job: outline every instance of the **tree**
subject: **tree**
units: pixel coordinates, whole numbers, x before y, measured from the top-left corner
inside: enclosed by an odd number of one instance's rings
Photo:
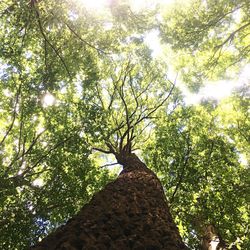
[[[87,248],[103,249],[132,248],[160,249],[164,248],[173,249],[187,249],[182,240],[170,214],[161,184],[153,172],[146,167],[133,152],[142,139],[141,133],[152,123],[152,119],[170,98],[175,86],[165,75],[159,72],[159,66],[147,60],[147,55],[142,62],[136,52],[132,57],[130,52],[129,56],[121,56],[111,62],[100,65],[103,73],[101,90],[98,85],[95,86],[97,95],[92,101],[101,108],[106,121],[106,126],[99,130],[104,142],[99,145],[103,147],[96,147],[92,149],[107,154],[113,154],[119,164],[123,165],[123,170],[116,181],[111,183],[95,196],[88,205],[84,206],[79,214],[65,225],[39,243],[34,249],[53,249],[74,248],[78,249]],[[152,92],[154,97],[158,95],[157,102],[152,96]],[[159,92],[161,86],[164,91]]]
[[[128,151],[130,146],[126,144],[120,152],[115,152],[118,163],[122,164],[124,169],[116,180],[106,186],[104,190],[96,194],[89,204],[83,207],[77,216],[73,217],[69,222],[50,235],[33,248],[38,250],[47,249],[114,249],[120,248],[126,249],[188,249],[181,240],[178,230],[171,217],[161,184],[155,174],[142,163],[136,155]]]
[[[90,201],[91,197],[109,182],[111,187],[120,185],[121,177],[129,174],[125,169],[117,181],[112,182],[118,173],[105,167],[116,164],[109,155],[115,155],[119,163],[123,163],[121,151],[135,159],[134,153],[143,158],[149,168],[155,172],[162,182],[164,191],[170,201],[170,211],[183,239],[190,248],[198,248],[206,230],[212,224],[216,232],[229,245],[248,248],[248,233],[249,209],[247,205],[249,148],[248,137],[249,117],[247,88],[231,97],[220,106],[211,101],[205,101],[199,107],[186,107],[174,79],[169,79],[167,57],[162,60],[153,57],[145,41],[148,32],[164,27],[165,23],[159,25],[159,12],[146,10],[135,12],[127,1],[112,1],[104,10],[93,13],[78,1],[64,1],[44,0],[40,1],[4,0],[0,4],[0,80],[0,110],[0,246],[4,249],[24,249],[30,247],[62,225],[76,214],[82,206]],[[149,170],[142,170],[140,186],[146,179],[147,172],[158,182]],[[160,186],[156,192],[159,196],[159,207],[165,204]],[[132,200],[132,204],[143,206],[143,201],[139,204]],[[152,208],[147,206],[148,211],[155,210],[152,204]],[[247,27],[241,29],[239,34],[246,31]],[[175,53],[184,52],[180,47]],[[99,198],[93,198],[92,202],[98,202]],[[105,190],[100,193],[112,195]],[[168,214],[169,210],[166,206],[164,212]],[[135,160],[139,165],[144,166],[140,161]],[[131,189],[137,183],[131,182]],[[173,234],[178,235],[175,227]],[[185,208],[190,209],[187,214]],[[176,242],[180,242],[179,235]]]
[[[100,110],[95,106],[88,105],[88,98],[82,99],[77,95],[75,72],[82,68],[82,74],[86,75],[84,83],[84,93],[88,92],[89,82],[93,82],[96,76],[92,53],[100,53],[92,46],[86,44],[78,38],[73,40],[72,37],[76,37],[64,23],[63,30],[59,31],[58,27],[64,22],[63,16],[70,22],[70,10],[74,13],[75,4],[71,8],[64,2],[43,1],[36,5],[32,5],[27,1],[1,1],[1,120],[0,124],[1,130],[0,146],[1,150],[1,189],[1,213],[1,238],[0,242],[1,248],[10,249],[23,249],[32,244],[59,224],[63,222],[78,211],[81,205],[89,200],[92,194],[112,178],[105,170],[94,167],[93,161],[89,159],[90,147],[86,142],[86,134],[93,134],[94,128],[93,120],[98,119]],[[49,94],[54,97],[57,103],[47,107],[46,100]],[[72,65],[73,60],[80,67],[78,68]],[[67,50],[73,46],[80,50]],[[84,11],[80,7],[79,12]],[[57,13],[51,13],[52,9]],[[85,21],[85,30],[87,25]]]

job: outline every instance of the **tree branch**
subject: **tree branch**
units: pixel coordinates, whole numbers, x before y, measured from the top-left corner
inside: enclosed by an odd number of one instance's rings
[[[99,167],[102,168],[109,167],[110,166],[119,165],[119,163],[117,162],[113,163],[111,163],[105,164]]]
[[[175,187],[175,189],[169,202],[171,204],[170,207],[172,206],[175,196],[178,190],[181,185],[183,180],[186,167],[187,167],[190,156],[191,149],[190,140],[190,135],[189,133],[187,140],[187,151],[183,157],[184,162],[182,166],[181,172],[179,176],[179,179]]]
[[[250,22],[249,22],[245,24],[240,27],[234,31],[220,44],[215,47],[215,48],[219,48],[222,47],[228,42],[233,40],[235,35],[240,31],[244,29],[248,26],[250,25]]]
[[[23,176],[29,172],[29,171],[33,169],[44,159],[53,151],[62,145],[66,142],[70,140],[72,137],[72,135],[70,136],[64,140],[59,142],[52,147],[43,155],[31,166],[26,169],[22,174],[22,176]]]
[[[98,151],[102,153],[108,154],[112,154],[113,153],[109,150],[105,150],[100,148],[94,147],[92,147],[92,150]]]
[[[19,98],[21,93],[21,83],[18,88],[15,100],[15,103],[13,113],[13,117],[10,125],[5,134],[0,143],[0,147],[2,145],[11,131],[14,125],[15,119],[16,121],[17,111],[17,107],[19,102]]]
[[[92,48],[93,49],[94,49],[100,53],[107,54],[108,54],[107,52],[103,51],[103,50],[96,47],[85,40],[68,24],[69,23],[63,22],[72,33],[82,42],[86,45]]]
[[[42,35],[44,39],[49,45],[57,56],[58,56],[64,67],[70,79],[71,77],[71,75],[69,70],[63,58],[58,51],[59,50],[55,48],[53,44],[49,41],[43,29],[42,23],[41,23],[39,11],[37,10],[35,6],[34,7],[34,8],[36,15],[38,23],[39,28]]]

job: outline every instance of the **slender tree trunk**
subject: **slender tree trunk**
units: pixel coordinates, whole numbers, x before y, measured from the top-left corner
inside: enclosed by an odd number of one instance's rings
[[[85,205],[78,214],[68,221],[67,224],[59,228],[31,249],[38,250],[66,249],[71,250],[85,249],[102,250],[108,249],[112,250],[133,249],[150,249],[155,250],[160,249],[175,250],[188,249],[182,241],[176,226],[169,211],[161,183],[154,173],[145,166],[136,155],[132,154],[123,162],[124,168],[118,178],[107,186],[93,197],[89,204]]]

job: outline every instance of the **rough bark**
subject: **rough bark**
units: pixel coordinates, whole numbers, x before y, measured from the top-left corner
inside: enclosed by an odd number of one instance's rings
[[[47,250],[64,249],[70,250],[91,249],[96,250],[115,249],[144,249],[153,250],[162,249],[175,250],[188,249],[182,241],[176,226],[169,211],[161,183],[154,173],[133,154],[128,155],[130,156],[117,160],[123,163],[124,168],[117,179],[108,185],[101,191],[95,195],[89,203],[82,208],[80,212],[66,223],[35,246],[30,249],[35,250]]]
[[[204,234],[202,240],[202,245],[201,249],[204,250],[225,250],[229,249],[216,228],[211,224],[210,224],[205,227]]]

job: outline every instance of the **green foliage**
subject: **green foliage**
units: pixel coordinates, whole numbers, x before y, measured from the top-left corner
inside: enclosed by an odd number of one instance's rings
[[[182,235],[193,248],[198,249],[202,235],[202,231],[207,224],[212,223],[220,230],[223,239],[230,243],[235,242],[240,239],[241,247],[246,250],[249,246],[249,240],[246,236],[249,222],[249,215],[247,211],[249,210],[249,184],[248,166],[241,163],[240,159],[242,151],[247,153],[243,149],[240,142],[231,138],[234,132],[237,134],[236,139],[241,134],[239,130],[235,131],[234,126],[228,127],[226,123],[221,122],[222,117],[229,116],[230,112],[220,111],[224,104],[222,104],[211,111],[206,106],[188,107],[183,106],[176,110],[174,114],[159,121],[156,127],[155,142],[152,142],[145,151],[145,158],[147,162],[159,175],[161,179],[171,206],[172,212],[176,218],[176,222],[182,227]]]
[[[161,28],[162,39],[171,44],[172,48],[177,52],[178,58],[174,64],[176,69],[182,73],[183,79],[191,89],[196,89],[203,83],[205,79],[213,79],[237,76],[237,74],[243,65],[249,62],[249,31],[250,27],[249,18],[249,1],[221,1],[209,0],[205,1],[195,0],[191,0],[183,4],[183,1],[178,1],[174,8],[170,8],[163,12],[164,18]]]
[[[202,235],[202,227],[207,223],[216,224],[224,239],[245,249],[249,248],[248,224],[249,220],[249,159],[250,122],[249,117],[249,89],[247,85],[218,105],[213,102],[205,101],[196,107],[186,107],[182,100],[181,93],[167,74],[168,66],[174,66],[184,72],[183,77],[189,85],[195,87],[208,76],[207,69],[216,73],[209,78],[221,76],[231,63],[239,68],[240,62],[250,59],[247,54],[249,41],[247,19],[248,1],[223,1],[216,5],[217,1],[195,1],[193,9],[177,7],[174,15],[166,13],[161,24],[156,10],[133,13],[127,1],[114,1],[98,14],[90,12],[79,0],[38,0],[3,0],[0,4],[0,231],[0,249],[24,249],[33,244],[70,218],[89,200],[93,194],[114,178],[116,174],[98,166],[105,156],[99,155],[98,160],[90,156],[94,147],[107,151],[107,142],[114,148],[119,147],[124,135],[133,141],[132,149],[141,149],[145,159],[162,180],[174,217],[185,240],[189,246],[197,249]],[[173,46],[173,56],[179,59],[171,65],[166,65],[167,58],[163,60],[152,58],[151,51],[144,42],[146,34],[154,29],[161,30],[162,39]],[[229,40],[222,44],[233,31],[237,31],[230,38],[234,50],[228,49]],[[242,14],[239,22],[235,18],[235,12]],[[216,61],[210,61],[212,55]]]

